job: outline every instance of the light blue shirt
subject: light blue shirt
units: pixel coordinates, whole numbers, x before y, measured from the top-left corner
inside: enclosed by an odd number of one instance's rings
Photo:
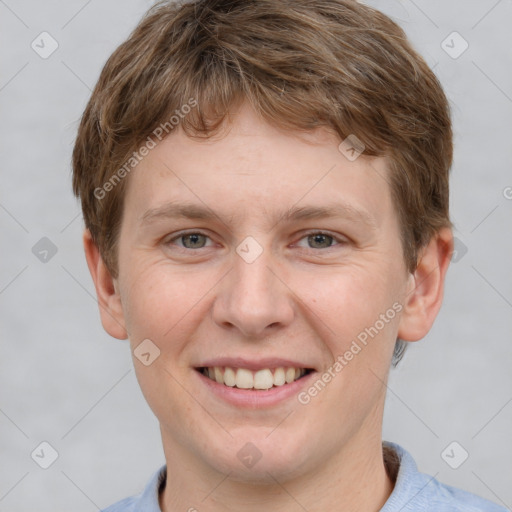
[[[398,456],[399,464],[397,476],[394,489],[380,512],[508,512],[507,509],[466,491],[442,484],[432,477],[426,474],[420,473],[412,456],[404,449],[395,443],[383,442],[383,446],[392,450]],[[125,499],[107,508],[102,512],[161,512],[159,505],[159,490],[166,477],[166,466],[163,466],[154,474],[143,492],[139,495]]]

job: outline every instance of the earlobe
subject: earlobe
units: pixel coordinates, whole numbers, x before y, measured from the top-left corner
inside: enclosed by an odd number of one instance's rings
[[[415,273],[410,275],[410,284],[404,302],[404,307],[399,326],[398,337],[406,341],[417,341],[423,338],[430,330],[442,304],[445,278],[453,250],[453,235],[450,228],[443,228],[432,238],[427,246],[422,250]]]
[[[120,296],[119,290],[116,281],[111,275],[104,262],[96,245],[93,240],[89,230],[85,229],[83,236],[83,242],[87,263],[95,286],[102,324],[107,333],[118,339],[127,339],[127,334]]]

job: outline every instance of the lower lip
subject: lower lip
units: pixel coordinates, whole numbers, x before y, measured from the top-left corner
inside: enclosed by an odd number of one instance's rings
[[[275,386],[267,390],[241,389],[220,384],[194,369],[194,371],[200,379],[208,388],[213,393],[229,403],[239,407],[257,408],[273,406],[293,396],[297,396],[302,389],[307,386],[309,382],[317,372],[313,371],[310,373],[291,383],[280,386]]]

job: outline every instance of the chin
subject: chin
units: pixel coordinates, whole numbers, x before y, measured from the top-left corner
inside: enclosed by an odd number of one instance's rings
[[[204,461],[215,470],[225,475],[229,474],[229,479],[234,481],[260,485],[275,484],[301,475],[306,471],[308,458],[304,448],[304,444],[298,443],[284,443],[277,437],[273,440],[266,438],[268,432],[266,429],[265,434],[259,436],[253,435],[237,436],[229,441],[226,446],[220,447]]]

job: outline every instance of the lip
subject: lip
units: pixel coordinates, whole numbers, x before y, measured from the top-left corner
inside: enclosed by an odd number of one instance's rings
[[[196,368],[207,367],[220,367],[243,368],[254,371],[257,371],[263,369],[275,369],[279,367],[283,367],[304,368],[316,371],[316,369],[304,363],[286,359],[276,358],[265,358],[257,360],[251,360],[240,357],[232,358],[224,357],[203,361],[199,364],[193,366]]]
[[[297,380],[283,386],[273,387],[267,390],[261,390],[241,389],[220,384],[194,369],[194,373],[203,385],[205,385],[208,391],[222,400],[237,407],[253,409],[271,407],[280,404],[284,401],[298,395],[302,389],[308,386],[311,380],[315,378],[318,372],[312,371]],[[268,368],[272,368],[272,366],[263,366],[255,369]],[[218,364],[215,366],[222,366]]]

